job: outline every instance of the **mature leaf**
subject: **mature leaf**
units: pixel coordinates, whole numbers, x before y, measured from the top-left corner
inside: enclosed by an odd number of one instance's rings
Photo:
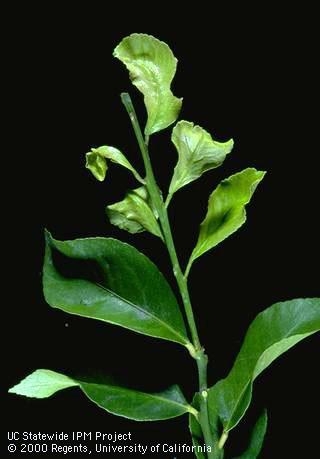
[[[266,434],[268,418],[266,409],[264,410],[258,419],[253,429],[248,448],[242,455],[234,459],[254,459],[258,458],[262,448],[265,435]]]
[[[125,199],[117,203],[107,206],[106,211],[111,223],[131,233],[138,233],[146,230],[162,239],[162,234],[154,213],[150,205],[148,192],[145,187],[140,187],[127,193]]]
[[[225,159],[226,155],[231,152],[233,145],[233,139],[226,142],[218,142],[212,139],[211,135],[201,127],[187,121],[181,120],[173,129],[171,139],[177,149],[178,155],[178,161],[176,165],[170,186],[169,191],[171,195],[180,188],[197,179],[204,173],[221,165]]]
[[[245,207],[249,202],[257,186],[266,173],[252,168],[248,168],[223,180],[213,192],[209,198],[207,215],[201,224],[198,240],[195,248],[191,256],[189,264],[204,253],[217,245],[241,227],[246,220],[246,214]]]
[[[164,129],[174,122],[177,118],[181,108],[182,100],[175,97],[172,93],[170,87],[175,74],[177,61],[167,44],[149,35],[135,33],[123,39],[114,51],[114,56],[120,60],[129,70],[132,82],[144,96],[144,100],[147,111],[148,117],[147,123],[145,129],[145,134],[148,135]]]
[[[121,151],[113,147],[109,146],[102,146],[98,148],[92,148],[90,152],[86,153],[86,166],[92,173],[97,180],[102,181],[105,179],[107,168],[108,170],[107,159],[131,171],[137,180],[143,183],[143,180],[124,155]]]
[[[198,421],[194,415],[190,413],[189,416],[189,429],[191,434],[193,446],[195,447],[195,451],[194,452],[197,458],[198,459],[206,459],[206,454],[201,451],[200,446],[204,445],[204,441],[202,432],[201,427]],[[199,394],[195,394],[193,401],[192,406],[199,411],[199,404],[198,400],[199,398]]]
[[[18,384],[9,390],[9,392],[30,397],[43,398],[47,397],[65,388],[75,386],[79,386],[86,396],[100,407],[116,415],[121,416],[138,421],[151,421],[162,420],[177,417],[194,410],[188,404],[178,386],[175,385],[160,393],[149,394],[109,384],[103,384],[89,383],[67,377],[62,374],[48,370],[36,370],[36,371],[27,377]]]
[[[18,384],[9,389],[9,392],[30,397],[41,398],[46,398],[50,396],[60,390],[80,385],[72,379],[62,374],[49,370],[40,369],[35,371],[24,379]]]
[[[57,241],[47,234],[43,278],[44,295],[48,303],[52,306],[73,314],[109,322],[135,331],[144,334],[177,342],[187,346],[190,345],[187,336],[182,316],[174,295],[169,285],[157,268],[151,261],[132,246],[111,238],[99,238],[76,239],[72,241]],[[84,260],[92,261],[90,267],[94,264],[96,280],[92,281],[89,277],[73,279],[64,277],[58,270],[54,261],[53,254],[54,250],[65,256],[79,261]]]
[[[320,330],[320,297],[311,299],[297,299],[275,304],[259,314],[253,321],[248,330],[242,347],[228,376],[210,388],[208,397],[210,420],[214,428],[221,420],[225,432],[232,430],[242,418],[250,403],[252,394],[252,385],[255,378],[279,356],[303,339]]]

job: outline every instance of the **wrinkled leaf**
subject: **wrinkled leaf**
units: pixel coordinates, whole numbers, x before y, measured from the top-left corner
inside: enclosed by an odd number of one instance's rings
[[[107,160],[109,160],[131,171],[135,177],[139,182],[144,183],[144,181],[130,163],[121,151],[113,147],[109,146],[102,146],[98,148],[92,148],[90,152],[86,153],[86,168],[89,169],[96,179],[102,182],[105,178],[108,167]]]
[[[228,376],[210,388],[208,396],[210,420],[214,429],[221,420],[225,432],[234,428],[243,416],[250,403],[252,394],[252,385],[255,378],[279,356],[303,339],[320,330],[320,298],[312,299],[297,299],[275,304],[259,314],[249,327],[242,347]]]
[[[182,100],[175,97],[172,93],[170,87],[175,74],[177,61],[167,44],[149,35],[135,33],[123,39],[114,51],[114,56],[117,58],[126,66],[130,73],[130,78],[132,82],[144,96],[144,100],[147,111],[148,117],[147,123],[145,129],[145,134],[148,135],[164,129],[174,122],[177,118],[181,108]]]
[[[268,418],[266,409],[264,410],[261,415],[258,419],[253,429],[248,448],[242,455],[234,459],[257,459],[260,453],[262,448],[265,435],[266,434]]]
[[[9,390],[9,392],[30,397],[43,398],[48,397],[60,390],[74,386],[79,386],[86,396],[100,407],[115,415],[121,416],[138,421],[151,421],[162,420],[177,417],[194,410],[186,401],[179,387],[175,385],[160,393],[149,394],[109,384],[101,384],[89,383],[73,379],[56,372],[41,369],[36,371],[27,377],[18,384]]]
[[[162,239],[162,234],[156,218],[149,203],[149,196],[145,187],[140,187],[127,193],[125,199],[117,203],[107,206],[106,211],[111,223],[131,233],[137,233],[146,230]]]
[[[209,133],[199,126],[187,121],[179,121],[173,129],[171,139],[177,149],[178,155],[178,160],[169,189],[171,195],[180,188],[197,179],[204,173],[221,165],[225,159],[226,155],[231,152],[233,145],[233,139],[223,143],[213,140]]]
[[[198,240],[195,248],[191,256],[189,264],[204,253],[213,248],[241,227],[246,220],[246,214],[245,207],[249,202],[257,186],[266,173],[252,168],[248,168],[223,180],[213,192],[209,198],[207,215],[201,224]]]
[[[46,241],[46,250],[43,274],[43,285],[46,301],[52,306],[63,310],[69,313],[104,321],[121,326],[140,333],[177,342],[187,346],[189,344],[182,316],[174,295],[169,285],[157,268],[151,261],[132,246],[111,238],[97,238],[77,239],[69,241],[57,241],[47,234]],[[76,260],[80,267],[87,269],[88,275],[82,273],[81,278],[72,279],[63,276],[56,265],[52,253],[56,251],[68,258]],[[83,263],[90,260],[90,265]]]

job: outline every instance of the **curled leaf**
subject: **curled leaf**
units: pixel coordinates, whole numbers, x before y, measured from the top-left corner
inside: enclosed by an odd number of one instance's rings
[[[189,263],[189,268],[193,261],[200,256],[217,245],[240,228],[246,222],[246,215],[245,206],[249,203],[254,192],[257,186],[266,173],[253,168],[249,168],[237,173],[222,181],[209,197],[208,208],[207,214],[200,226],[200,230],[198,240],[195,248],[192,253]]]
[[[176,71],[177,60],[167,44],[149,35],[135,33],[123,39],[114,51],[114,56],[117,58],[126,66],[130,73],[130,78],[132,82],[144,96],[144,100],[147,111],[148,117],[147,123],[145,129],[145,134],[148,135],[164,129],[174,122],[177,118],[181,108],[182,100],[174,96],[171,91],[170,86]]]
[[[180,188],[197,179],[204,173],[221,165],[225,159],[226,155],[231,152],[233,145],[233,139],[226,142],[220,142],[213,140],[210,134],[202,128],[190,122],[182,120],[173,128],[171,139],[177,149],[178,155],[178,160],[172,179],[169,190],[169,194],[173,194]]]
[[[107,206],[106,211],[111,223],[131,233],[138,233],[146,230],[162,239],[162,234],[158,223],[154,213],[149,203],[149,196],[145,187],[140,187],[127,193],[125,199],[117,203]]]
[[[102,146],[98,148],[92,148],[90,152],[86,153],[86,168],[89,169],[97,180],[102,181],[105,179],[107,168],[108,170],[107,159],[131,171],[137,180],[144,184],[144,180],[140,176],[121,151],[111,146]]]

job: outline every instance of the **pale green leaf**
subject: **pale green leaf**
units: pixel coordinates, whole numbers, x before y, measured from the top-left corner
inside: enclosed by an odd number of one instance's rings
[[[204,173],[221,165],[225,159],[226,155],[231,152],[233,145],[233,139],[226,142],[220,142],[213,140],[210,134],[202,128],[190,122],[182,120],[173,128],[171,139],[177,149],[178,155],[178,160],[172,179],[169,190],[169,194],[173,194],[180,188],[197,179]]]
[[[257,459],[260,453],[262,448],[265,435],[266,434],[268,418],[266,409],[264,410],[261,415],[258,419],[253,429],[248,447],[246,451],[242,455],[234,459]]]
[[[99,237],[66,241],[57,241],[47,234],[46,241],[46,250],[43,273],[43,285],[46,301],[52,306],[69,313],[104,321],[121,326],[140,333],[180,343],[186,346],[190,346],[181,312],[175,297],[168,283],[154,264],[146,257],[133,247],[115,239]],[[54,255],[55,250],[66,258],[65,264],[69,259],[73,260],[74,269],[78,265],[81,270],[81,278],[75,278],[65,277],[59,268],[56,263]]]
[[[104,384],[90,383],[70,378],[59,373],[49,370],[37,370],[11,389],[10,388],[9,392],[30,397],[44,398],[50,396],[59,391],[68,387],[79,386],[86,396],[100,407],[113,414],[138,421],[154,421],[168,419],[180,416],[186,413],[193,411],[193,409],[186,401],[179,387],[175,385],[160,393],[146,393],[117,386],[113,384]]]
[[[252,395],[252,384],[256,377],[279,356],[303,339],[320,330],[320,298],[298,299],[275,304],[259,314],[252,323],[249,328],[240,351],[228,376],[210,388],[208,396],[210,420],[214,429],[221,420],[225,432],[233,429],[242,418],[250,403]]]
[[[107,159],[131,171],[137,180],[144,184],[144,181],[130,163],[125,156],[121,151],[113,147],[109,146],[102,146],[98,148],[92,148],[90,152],[86,153],[86,166],[92,173],[97,180],[102,181],[105,179],[107,168],[108,170]]]
[[[138,233],[146,230],[162,239],[162,234],[158,223],[154,213],[151,207],[149,196],[145,187],[140,187],[127,193],[126,197],[120,202],[107,206],[106,211],[111,223],[131,233]]]
[[[248,168],[223,180],[213,192],[209,198],[207,215],[201,224],[198,240],[195,248],[192,253],[190,260],[189,265],[197,258],[217,245],[241,227],[246,220],[246,214],[245,207],[249,202],[257,186],[266,173],[252,168]]]
[[[181,108],[182,100],[175,97],[170,90],[171,83],[175,74],[177,61],[167,44],[149,35],[135,33],[123,39],[114,51],[114,56],[120,60],[129,70],[132,82],[144,96],[144,100],[147,111],[148,117],[147,123],[145,129],[145,134],[148,135],[164,129],[174,122],[177,118]]]
[[[41,398],[46,398],[50,396],[56,392],[67,388],[80,385],[70,378],[62,374],[57,373],[51,370],[39,369],[34,372],[24,379],[18,384],[9,389],[9,392],[30,397]]]

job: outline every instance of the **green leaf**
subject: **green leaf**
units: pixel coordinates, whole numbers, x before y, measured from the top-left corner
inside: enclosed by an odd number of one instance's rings
[[[18,384],[9,389],[9,393],[13,393],[29,397],[42,398],[46,398],[52,395],[58,391],[71,387],[78,386],[79,384],[70,378],[62,374],[49,370],[39,369],[34,372],[24,379]]]
[[[266,434],[268,418],[266,409],[264,410],[258,419],[253,429],[248,448],[242,455],[234,459],[254,459],[258,458],[262,448],[265,435]]]
[[[145,129],[145,134],[150,135],[164,129],[174,122],[177,118],[182,104],[182,100],[175,97],[170,90],[171,83],[175,74],[177,61],[167,44],[149,35],[135,33],[123,39],[114,51],[114,56],[120,60],[130,72],[130,78],[132,82],[144,96],[144,100],[147,111],[148,117],[147,123]]]
[[[57,241],[47,234],[43,278],[44,294],[47,302],[52,306],[63,310],[69,313],[100,320],[121,326],[140,333],[176,342],[190,347],[181,313],[174,295],[169,285],[157,268],[151,261],[132,246],[111,238],[97,238],[77,239],[69,241]],[[53,250],[71,259],[77,260],[83,269],[87,266],[94,274],[94,280],[88,275],[81,275],[85,278],[70,279],[63,276],[56,266],[53,256]],[[85,260],[90,261],[89,267],[84,262]]]
[[[108,160],[120,165],[125,168],[131,171],[135,177],[139,182],[144,183],[144,181],[130,163],[121,151],[113,147],[109,146],[102,146],[98,148],[92,148],[90,152],[86,153],[86,168],[89,169],[97,180],[102,181],[105,179],[106,173],[108,168],[107,161]]]
[[[221,165],[225,159],[226,155],[231,152],[233,145],[233,139],[223,143],[213,140],[210,134],[202,128],[190,122],[181,120],[173,129],[171,139],[177,149],[178,155],[178,160],[169,189],[169,194],[173,194],[180,188],[197,179],[204,173]]]
[[[252,384],[256,377],[278,357],[300,341],[314,333],[320,330],[320,298],[312,299],[297,299],[275,304],[259,314],[249,327],[242,347],[228,376],[210,388],[208,397],[210,421],[214,428],[220,420],[223,425],[224,431],[227,432],[234,428],[242,418],[250,403],[252,395]]]
[[[180,416],[188,412],[193,411],[193,408],[188,404],[178,386],[175,385],[162,392],[151,394],[137,391],[109,384],[103,384],[89,383],[70,378],[59,373],[48,370],[37,370],[11,389],[10,388],[9,392],[30,397],[44,398],[52,395],[60,390],[74,386],[79,386],[86,396],[100,407],[115,415],[121,416],[138,421],[152,421],[168,419]]]
[[[131,233],[137,233],[146,230],[155,235],[163,239],[162,234],[156,218],[151,206],[148,193],[145,187],[140,187],[127,193],[125,199],[117,203],[107,206],[106,211],[111,223]]]
[[[200,226],[200,230],[198,240],[190,259],[189,266],[197,258],[217,245],[241,227],[246,220],[246,214],[245,207],[249,202],[257,186],[266,173],[252,168],[248,168],[227,178],[220,183],[210,196],[208,204],[208,209],[207,214]]]
[[[201,427],[198,421],[194,415],[190,413],[189,416],[189,429],[191,434],[193,446],[195,447],[195,451],[194,452],[197,458],[198,459],[206,459],[206,455],[201,449],[205,442],[204,441],[202,432]],[[192,405],[195,409],[199,411],[199,404],[198,400],[199,398],[199,394],[195,394],[192,404]]]

